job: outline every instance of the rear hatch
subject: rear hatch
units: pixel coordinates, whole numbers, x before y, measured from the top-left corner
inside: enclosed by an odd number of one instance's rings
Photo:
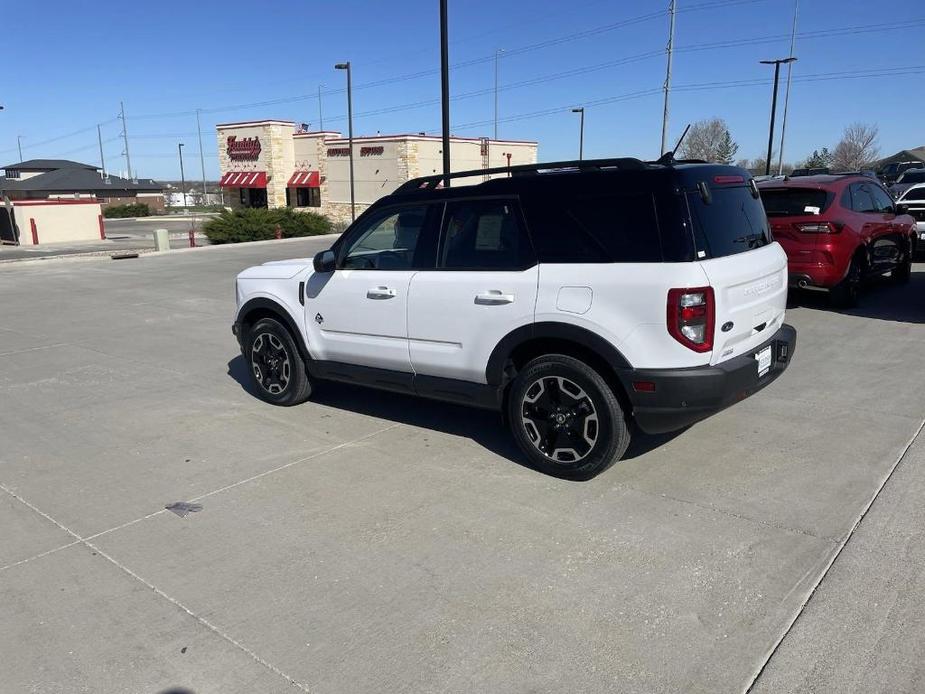
[[[816,188],[790,187],[770,188],[762,186],[760,190],[762,200],[770,225],[773,238],[781,244],[791,261],[795,263],[824,262],[815,256],[815,245],[820,233],[811,233],[802,230],[819,223],[834,197],[832,193]]]
[[[714,292],[715,300],[715,330],[711,364],[716,364],[737,356],[749,353],[772,336],[783,323],[787,294],[787,257],[780,245],[774,242],[763,207],[752,184],[737,176],[717,176],[711,181],[704,181],[693,191],[686,193],[693,226],[696,254]]]

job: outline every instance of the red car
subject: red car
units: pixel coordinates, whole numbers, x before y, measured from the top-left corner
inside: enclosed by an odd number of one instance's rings
[[[890,272],[894,282],[903,283],[909,281],[916,239],[914,218],[898,210],[890,195],[877,181],[864,175],[823,175],[764,181],[758,185],[774,238],[782,245],[788,257],[790,286],[828,289],[834,302],[842,306],[855,305],[865,278]]]

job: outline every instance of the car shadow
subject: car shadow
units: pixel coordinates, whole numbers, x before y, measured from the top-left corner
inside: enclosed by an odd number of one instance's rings
[[[311,398],[312,402],[342,410],[374,417],[388,421],[432,430],[470,439],[492,453],[518,465],[535,471],[517,447],[500,414],[496,412],[349,384],[321,382],[316,385]],[[621,460],[625,461],[640,457],[661,446],[681,434],[684,430],[656,436],[645,434],[633,425],[631,444]],[[228,364],[228,375],[238,383],[244,391],[255,398],[259,397],[246,362],[242,355],[236,355]]]
[[[910,281],[907,285],[895,285],[886,277],[879,277],[867,282],[857,307],[844,309],[836,307],[832,304],[827,292],[808,290],[791,289],[788,298],[788,308],[802,307],[879,320],[920,324],[925,324],[925,269],[913,271]]]

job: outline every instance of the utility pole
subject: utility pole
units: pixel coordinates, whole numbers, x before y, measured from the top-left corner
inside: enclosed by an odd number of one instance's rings
[[[97,123],[98,138],[99,148],[101,160],[101,167],[102,177],[105,181],[107,178],[105,162],[103,146],[101,134],[101,125]]]
[[[204,158],[200,120],[200,113],[201,109],[197,108],[196,111],[196,116],[198,137],[202,179],[203,193],[203,199],[202,203],[205,207],[208,203],[207,194],[206,177],[204,165]]]
[[[499,118],[499,92],[500,70],[500,56],[504,49],[496,49],[495,56],[494,105],[494,139],[497,140],[499,136],[498,128]]]
[[[584,107],[579,107],[571,109],[573,113],[580,113],[580,129],[579,152],[579,160],[583,160],[583,144],[584,122]]]
[[[782,174],[784,151],[784,146],[789,104],[789,100],[792,76],[792,64],[788,64],[787,75],[787,81],[785,93],[785,100],[782,120],[780,145],[779,152],[778,175]],[[794,5],[794,12],[789,56],[793,56],[795,45],[795,36],[796,32],[799,6],[799,0],[795,0]]]
[[[447,0],[440,0],[440,30],[441,52],[441,91],[442,125],[443,172],[445,177],[443,182],[445,187],[450,187],[450,122],[449,99],[449,69],[448,46],[448,13]]]
[[[335,69],[346,71],[347,75],[348,122],[349,171],[350,183],[351,211],[351,219],[355,222],[355,189],[354,166],[353,130],[352,107],[352,75],[351,64],[348,60],[346,63],[340,63],[335,65]]]
[[[20,162],[24,161],[23,160],[22,150],[21,143],[22,136],[21,135],[17,135],[17,142],[19,157]]]
[[[188,207],[187,194],[186,189],[182,149],[184,145],[183,143],[178,143],[178,150],[180,167],[181,177],[181,189],[183,197],[183,204],[184,208]]]
[[[124,105],[122,101],[120,101],[120,118],[122,122],[122,132],[124,144],[124,154],[126,161],[128,179],[132,180],[133,176],[130,159],[128,136],[127,135],[127,128],[124,109]]]
[[[318,84],[318,99],[319,121],[319,131],[323,131],[323,120],[322,97],[322,88],[326,85],[322,84]]]
[[[791,56],[785,59],[767,60],[760,61],[761,64],[774,65],[775,69],[774,74],[769,132],[768,149],[766,163],[765,175],[770,175],[771,162],[773,151],[774,130],[776,113],[780,65],[783,64],[789,64],[796,61],[795,57]]]
[[[664,106],[660,154],[664,154],[667,150],[667,145],[669,114],[669,103],[672,68],[674,32],[675,28],[676,0],[670,0],[669,9],[669,38],[667,46],[667,67],[666,78],[664,84]]]

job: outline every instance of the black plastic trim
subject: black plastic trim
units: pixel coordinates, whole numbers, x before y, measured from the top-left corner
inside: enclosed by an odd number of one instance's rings
[[[242,325],[246,320],[248,315],[257,309],[264,309],[269,311],[278,319],[284,323],[292,335],[303,359],[308,363],[311,358],[304,342],[303,335],[286,309],[276,302],[263,297],[257,297],[246,302],[238,313],[238,318],[231,329],[237,338],[239,345],[243,348],[244,331]]]

